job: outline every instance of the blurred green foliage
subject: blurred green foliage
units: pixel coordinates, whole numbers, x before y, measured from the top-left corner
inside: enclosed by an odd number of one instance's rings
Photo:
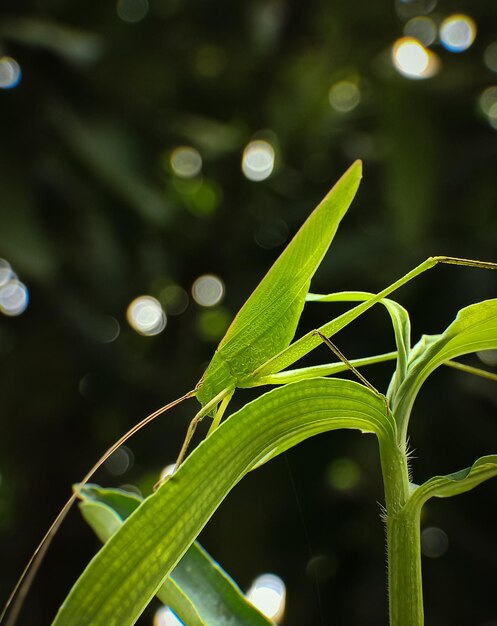
[[[109,444],[146,413],[193,387],[230,319],[255,286],[286,241],[353,158],[363,158],[365,177],[359,194],[313,284],[313,290],[381,289],[431,253],[497,260],[497,132],[479,105],[481,92],[497,83],[487,52],[497,38],[497,4],[481,1],[391,0],[387,3],[265,0],[203,2],[199,0],[123,0],[101,3],[70,3],[59,0],[4,0],[0,9],[0,56],[15,59],[23,73],[17,86],[0,90],[0,252],[29,290],[29,308],[19,317],[0,316],[0,486],[1,598],[5,598],[27,558],[76,482]],[[286,625],[325,623],[323,613],[341,624],[386,624],[383,560],[383,529],[370,494],[382,495],[374,441],[343,432],[315,439],[247,478],[227,500],[204,533],[201,541],[245,589],[261,571],[276,571],[288,585]],[[495,484],[463,497],[429,506],[423,524],[444,528],[450,545],[444,557],[424,560],[427,625],[484,626],[497,623],[493,593],[470,574],[475,566],[496,574]],[[428,383],[413,421],[412,444],[424,461],[412,463],[418,479],[468,465],[479,455],[496,452],[496,391],[492,384],[447,370]],[[415,331],[439,332],[462,306],[495,294],[495,275],[470,269],[438,268],[397,295],[411,312]],[[427,14],[436,25],[454,11],[470,14],[479,29],[472,47],[454,54],[436,42],[430,47],[440,58],[440,71],[433,78],[411,81],[393,68],[390,49],[412,17]],[[75,513],[55,542],[30,596],[22,623],[45,625],[97,544]],[[139,485],[146,493],[164,465],[174,460],[194,406],[185,405],[130,441],[135,463],[120,477],[102,469],[98,482]],[[393,343],[383,311],[368,313],[368,336],[359,322],[335,339],[349,358],[391,349]],[[143,293],[159,299],[169,316],[164,332],[152,337],[139,335],[126,323],[127,304]],[[261,183],[245,179],[240,166],[244,147],[255,138],[269,142],[275,150],[274,173]],[[220,277],[227,288],[223,302],[207,310],[191,300],[194,279],[208,272]],[[170,158],[178,146],[191,146],[202,156],[202,171],[189,179],[176,176]],[[341,112],[330,105],[329,90],[342,80],[356,85],[361,98],[353,109]],[[329,467],[333,458],[350,459],[357,479],[349,489],[337,488]],[[374,384],[383,389],[390,373],[387,366],[370,371]],[[171,286],[191,297],[187,308],[172,304]],[[326,320],[324,311],[305,314],[306,330]],[[240,530],[235,537],[229,532],[234,515]],[[325,349],[314,358],[328,359]],[[151,624],[152,611],[141,622]]]

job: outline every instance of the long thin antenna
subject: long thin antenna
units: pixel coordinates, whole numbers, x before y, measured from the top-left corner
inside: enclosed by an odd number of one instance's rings
[[[183,396],[160,408],[146,417],[128,431],[104,453],[84,477],[59,513],[30,558],[8,599],[0,615],[0,625],[9,611],[9,614],[4,626],[14,626],[21,610],[26,596],[55,534],[64,520],[72,505],[76,500],[82,489],[106,460],[123,444],[137,432],[160,415],[185,400],[194,396],[197,391],[191,390]]]

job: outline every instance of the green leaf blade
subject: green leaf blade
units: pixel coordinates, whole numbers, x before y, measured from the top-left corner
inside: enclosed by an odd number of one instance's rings
[[[384,398],[356,382],[336,379],[312,379],[277,388],[248,404],[229,418],[210,436],[197,447],[175,474],[171,477],[133,513],[90,563],[62,606],[54,622],[54,626],[128,626],[134,623],[227,494],[246,473],[269,458],[276,450],[280,452],[315,434],[339,428],[350,428],[376,434],[381,442],[387,440],[394,446],[396,427],[392,415],[386,412]]]
[[[423,383],[434,370],[445,362],[462,355],[478,351],[497,348],[497,299],[491,299],[471,305],[460,310],[455,320],[442,334],[434,336],[423,336],[417,345],[413,347],[408,365],[408,372],[405,379],[398,389],[392,400],[392,406],[400,425],[399,434],[406,433],[410,413],[417,394]]]
[[[434,497],[443,498],[450,497],[464,493],[471,490],[475,487],[489,479],[497,476],[497,455],[488,455],[478,459],[472,466],[445,476],[435,476],[416,488],[412,495],[407,506],[414,507],[419,510],[430,499]]]
[[[201,380],[197,393],[198,400],[204,406],[222,390],[235,387],[268,359],[288,346],[294,335],[305,301],[311,279],[330,245],[342,218],[348,209],[357,191],[362,174],[361,161],[356,161],[341,178],[309,217],[240,310],[222,340]]]
[[[190,547],[158,591],[156,596],[175,613],[187,626],[272,626],[272,622],[262,615],[245,597],[233,581],[201,546],[195,542]],[[105,543],[119,528],[123,522],[141,503],[142,499],[117,489],[107,489],[92,485],[87,485],[80,495],[82,499],[79,506],[83,516],[96,533],[100,540]]]
[[[192,601],[205,626],[273,626],[273,622],[261,614],[249,601],[245,599],[240,590],[226,573],[207,553],[198,543],[193,543],[171,574],[172,579],[185,593]],[[182,620],[189,626],[189,621]],[[175,609],[170,601],[168,604]]]

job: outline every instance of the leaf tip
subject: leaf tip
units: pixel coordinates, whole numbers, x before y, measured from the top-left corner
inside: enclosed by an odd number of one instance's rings
[[[349,169],[352,170],[357,170],[357,172],[359,176],[359,178],[362,178],[363,172],[363,163],[361,159],[356,159],[352,164]]]

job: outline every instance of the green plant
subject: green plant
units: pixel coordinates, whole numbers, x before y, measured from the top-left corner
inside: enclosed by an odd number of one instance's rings
[[[56,616],[54,626],[133,624],[156,593],[169,604],[187,624],[221,625],[220,615],[212,608],[219,600],[230,606],[237,624],[270,623],[252,610],[236,589],[223,585],[223,573],[209,569],[209,557],[203,553],[203,566],[196,562],[194,540],[230,490],[249,472],[312,435],[345,427],[377,435],[384,484],[390,626],[419,626],[423,625],[419,517],[423,504],[430,498],[458,495],[497,474],[497,456],[482,456],[471,467],[446,476],[436,476],[419,486],[410,482],[407,447],[407,430],[413,404],[423,382],[440,365],[447,364],[493,378],[497,376],[456,363],[452,359],[471,352],[497,348],[497,299],[483,301],[460,310],[454,321],[440,335],[424,336],[411,348],[409,313],[387,296],[419,274],[441,263],[496,269],[497,264],[446,257],[431,257],[378,294],[354,291],[323,295],[308,294],[311,280],[357,190],[361,175],[361,164],[356,161],[314,211],[239,312],[219,346],[196,389],[184,397],[195,395],[202,407],[191,423],[175,472],[141,503],[117,491],[82,484],[74,491],[80,497],[83,513],[105,544],[80,577]],[[293,370],[284,370],[377,303],[382,303],[391,318],[397,351],[364,358]],[[351,309],[292,343],[292,339],[305,302],[357,302]],[[370,385],[332,377],[343,370],[395,359],[395,370],[385,396]],[[219,425],[236,387],[255,387],[264,385],[278,386],[249,403]],[[204,580],[211,602],[198,594],[201,586],[178,583],[187,558],[190,569],[209,570]],[[181,464],[196,424],[208,414],[214,419],[208,436]]]

